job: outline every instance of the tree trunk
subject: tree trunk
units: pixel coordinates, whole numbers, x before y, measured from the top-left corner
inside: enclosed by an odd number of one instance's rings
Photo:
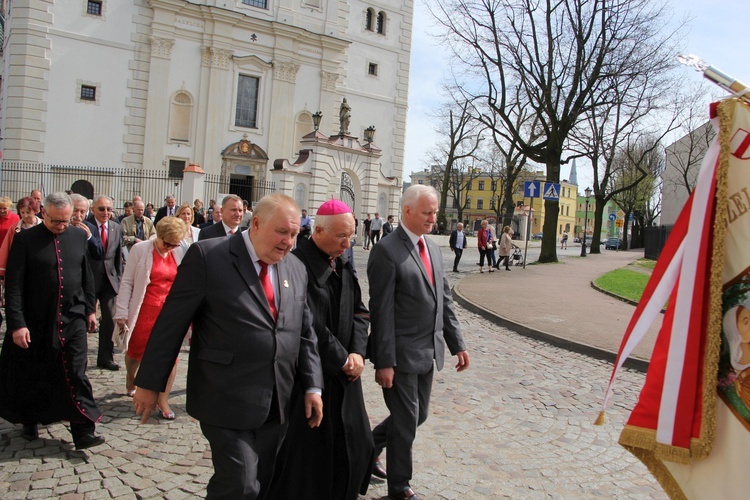
[[[589,205],[590,211],[590,217],[593,217],[594,227],[592,237],[591,247],[589,249],[589,253],[596,254],[601,254],[601,230],[603,222],[603,215],[605,203],[604,200],[594,197],[594,206]],[[591,210],[591,209],[593,209],[593,214]]]

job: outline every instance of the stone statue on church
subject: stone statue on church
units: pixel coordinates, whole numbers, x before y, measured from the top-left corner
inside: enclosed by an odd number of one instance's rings
[[[340,107],[339,118],[340,116],[340,125],[339,136],[349,135],[349,127],[351,119],[351,107],[347,102],[346,98],[344,98]]]

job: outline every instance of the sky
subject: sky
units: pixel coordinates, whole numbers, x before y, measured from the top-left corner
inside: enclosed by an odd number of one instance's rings
[[[411,70],[404,170],[404,180],[408,181],[412,172],[424,170],[428,164],[429,152],[441,139],[434,130],[435,120],[432,116],[443,100],[441,91],[444,80],[449,73],[447,65],[447,53],[429,34],[435,30],[424,0],[415,0],[411,63]],[[684,53],[697,55],[709,64],[750,86],[750,68],[745,62],[746,43],[741,38],[746,26],[745,4],[735,0],[723,0],[712,2],[701,0],[671,0],[674,21],[679,21],[687,17],[691,18],[684,44]],[[577,166],[579,186],[591,185],[594,179],[589,166],[579,161]],[[687,73],[687,77],[697,81],[703,78],[701,74],[692,70]],[[561,178],[569,178],[569,166],[564,165],[561,172]]]

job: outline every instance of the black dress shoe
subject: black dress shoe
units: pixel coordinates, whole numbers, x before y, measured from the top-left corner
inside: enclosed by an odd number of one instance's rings
[[[373,464],[372,471],[372,475],[379,478],[383,479],[387,479],[387,473],[385,469],[379,459],[376,459]]]
[[[28,441],[32,441],[38,439],[38,431],[37,424],[23,424],[22,430],[21,432],[21,436]]]
[[[112,361],[108,361],[110,362],[102,363],[98,363],[97,366],[99,368],[108,370],[112,371],[116,371],[120,370],[120,366],[116,363]]]
[[[396,492],[389,492],[388,497],[389,499],[400,500],[421,500],[416,494],[410,487],[407,487],[402,490],[404,491]]]
[[[101,436],[98,436],[92,433],[81,436],[77,439],[74,439],[75,449],[80,450],[86,449],[103,444],[105,442],[105,438]]]

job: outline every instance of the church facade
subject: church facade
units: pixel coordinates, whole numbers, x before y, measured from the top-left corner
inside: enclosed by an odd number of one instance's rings
[[[3,164],[61,165],[79,168],[84,181],[87,167],[120,172],[163,171],[171,178],[183,201],[231,192],[255,202],[260,184],[292,195],[302,207],[313,209],[327,197],[348,198],[358,216],[367,212],[388,213],[397,209],[403,168],[411,44],[413,2],[316,0],[135,0],[40,0],[6,2],[0,99]],[[97,181],[90,186],[94,195],[108,194],[120,203],[135,194],[159,203],[167,193],[132,193],[111,187],[117,184]],[[212,193],[198,182],[182,183],[185,173],[201,172],[227,180]],[[349,111],[347,130],[342,132],[340,112],[346,98]],[[9,172],[3,172],[2,184],[8,183]],[[364,140],[368,129],[376,135]]]

